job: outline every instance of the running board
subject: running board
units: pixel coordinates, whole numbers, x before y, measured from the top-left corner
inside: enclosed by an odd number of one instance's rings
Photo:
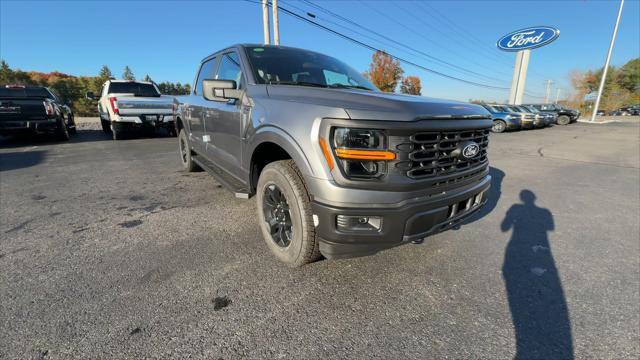
[[[236,198],[246,199],[250,199],[250,194],[246,186],[222,169],[204,158],[196,154],[192,154],[192,161],[205,170],[222,185],[229,190],[234,193]]]

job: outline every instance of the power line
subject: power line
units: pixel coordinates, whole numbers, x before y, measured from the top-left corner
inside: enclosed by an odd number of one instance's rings
[[[282,6],[278,6],[278,8],[288,15],[313,25],[333,34],[359,45],[372,51],[379,51],[389,56],[394,59],[421,69],[439,76],[464,83],[475,86],[486,88],[501,90],[509,90],[509,88],[480,83],[460,78],[438,71],[426,67],[398,56],[394,55],[361,41],[316,22],[298,14]],[[250,0],[244,0],[247,1],[254,2]]]
[[[439,33],[443,37],[455,42],[456,41],[449,32],[442,31],[440,28],[429,23],[424,21],[413,12],[409,10],[399,3],[398,3],[396,7],[410,17],[416,20],[419,24],[423,26],[427,26],[433,32]],[[414,28],[408,27],[411,31],[424,38],[430,41],[435,43],[442,48],[462,58],[463,55],[458,52],[447,47],[427,37],[421,32],[415,30]],[[472,60],[469,56],[465,58],[468,62],[478,66],[484,66],[484,65]],[[477,51],[468,51],[466,53],[472,53],[475,55],[488,56]],[[489,59],[493,64],[497,61],[494,59]],[[502,72],[492,69],[496,73],[503,74]],[[386,14],[378,12],[380,14],[389,18]],[[512,64],[509,68],[513,68]]]
[[[307,0],[300,0],[319,10],[343,21],[366,31],[411,51],[412,52],[417,53],[433,61],[443,64],[458,71],[462,71],[476,76],[491,80],[507,83],[504,79],[500,79],[493,77],[467,69],[446,61],[402,43],[376,31],[366,27],[352,20]],[[288,5],[294,7],[296,6],[290,5]]]
[[[415,2],[421,10],[422,10],[429,15],[429,9],[438,15],[431,18],[433,18],[444,24],[445,20],[453,30],[459,29],[468,35],[465,38],[464,34],[461,34],[464,39],[469,41],[472,40],[479,44],[481,49],[486,50],[487,54],[490,54],[500,61],[508,65],[512,68],[511,59],[506,54],[500,53],[504,55],[499,57],[498,53],[492,51],[485,47],[482,41],[472,33],[457,24],[448,18],[446,15],[439,11],[433,6],[427,3],[421,2]],[[529,68],[530,77],[536,77],[544,80],[546,76]],[[428,9],[424,8],[428,6]]]

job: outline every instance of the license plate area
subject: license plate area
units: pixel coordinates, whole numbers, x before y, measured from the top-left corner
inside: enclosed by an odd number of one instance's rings
[[[461,215],[474,209],[482,203],[484,192],[481,192],[469,198],[449,206],[447,218],[449,219]]]
[[[154,122],[158,121],[159,117],[156,115],[144,115],[143,117],[146,122]]]

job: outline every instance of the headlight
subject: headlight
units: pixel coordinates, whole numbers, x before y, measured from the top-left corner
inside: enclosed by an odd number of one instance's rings
[[[387,140],[386,135],[382,130],[370,129],[344,128],[334,128],[332,138],[333,148],[338,159],[338,163],[347,177],[352,178],[372,179],[382,176],[386,171],[386,161],[395,159],[395,153],[387,151]]]
[[[507,120],[511,120],[514,118],[510,115],[506,115],[505,118]]]

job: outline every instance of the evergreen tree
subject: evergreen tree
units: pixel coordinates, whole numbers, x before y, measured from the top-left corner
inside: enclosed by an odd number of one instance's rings
[[[127,66],[126,65],[123,71],[122,78],[124,80],[129,80],[131,81],[135,80],[135,77],[131,69]]]

